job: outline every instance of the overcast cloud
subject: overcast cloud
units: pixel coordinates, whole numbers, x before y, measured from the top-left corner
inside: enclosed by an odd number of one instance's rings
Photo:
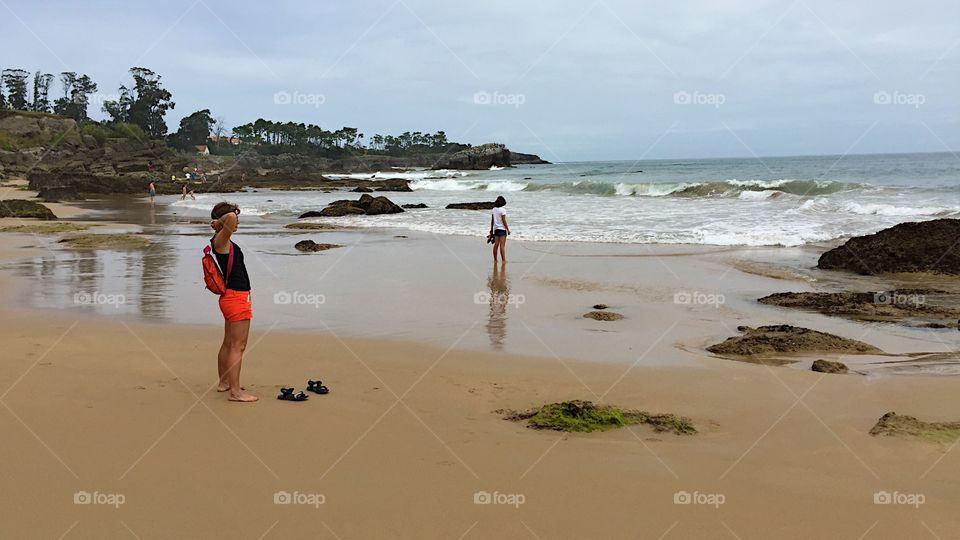
[[[67,70],[90,74],[107,97],[128,80],[126,70],[135,65],[158,71],[177,104],[166,120],[172,131],[182,116],[206,107],[232,127],[258,118],[315,123],[329,129],[352,125],[365,134],[445,130],[451,139],[474,143],[495,141],[554,160],[616,159],[934,151],[960,148],[958,101],[960,91],[960,4],[955,1],[843,3],[811,0],[757,2],[529,1],[380,0],[347,2],[88,1],[84,2],[0,0],[2,66],[57,73]]]

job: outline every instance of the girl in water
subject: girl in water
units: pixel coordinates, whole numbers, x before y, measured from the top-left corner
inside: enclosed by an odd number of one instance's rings
[[[505,252],[505,246],[507,237],[510,233],[505,210],[506,201],[504,197],[498,196],[495,202],[491,217],[491,223],[490,234],[494,237],[493,250],[493,255],[494,263],[497,263],[498,253],[499,250],[500,259],[506,263]]]

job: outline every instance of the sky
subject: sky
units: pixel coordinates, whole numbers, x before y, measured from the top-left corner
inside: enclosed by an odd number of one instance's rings
[[[141,65],[158,73],[177,105],[166,117],[172,132],[182,117],[206,107],[230,128],[261,118],[319,124],[327,130],[351,125],[365,135],[444,130],[451,140],[476,144],[497,142],[556,161],[959,151],[960,141],[960,2],[945,0],[902,2],[883,0],[842,2],[811,0],[752,1],[528,0],[396,0],[228,2],[211,0],[99,1],[0,0],[0,67],[49,72],[74,71],[90,75],[100,85],[90,114],[101,119],[100,102],[114,97],[120,84],[130,84],[128,68]]]

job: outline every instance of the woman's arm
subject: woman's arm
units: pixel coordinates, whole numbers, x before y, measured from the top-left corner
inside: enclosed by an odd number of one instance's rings
[[[508,223],[506,214],[503,214],[501,218],[502,222],[507,233],[510,234],[510,231]]]
[[[219,220],[214,221],[212,225],[217,232],[214,237],[214,248],[219,253],[229,253],[229,250],[232,234],[235,228],[237,217],[235,213],[228,213]]]
[[[492,213],[491,215],[490,230],[490,234],[493,234],[494,230],[494,217]]]

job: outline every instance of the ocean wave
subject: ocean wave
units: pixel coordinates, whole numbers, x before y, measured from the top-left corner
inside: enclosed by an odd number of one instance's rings
[[[374,172],[339,174],[325,174],[326,177],[332,179],[371,179],[378,180],[399,178],[414,181],[420,180],[437,179],[460,178],[468,176],[470,173],[463,171],[442,169],[434,170],[404,171],[404,172],[396,171],[392,170],[381,170]]]
[[[873,215],[897,217],[906,216],[926,216],[943,217],[956,214],[960,211],[958,208],[941,207],[931,207],[933,206],[921,207],[897,206],[889,204],[867,203],[862,204],[854,202],[850,202],[843,205],[842,211],[860,215]]]

